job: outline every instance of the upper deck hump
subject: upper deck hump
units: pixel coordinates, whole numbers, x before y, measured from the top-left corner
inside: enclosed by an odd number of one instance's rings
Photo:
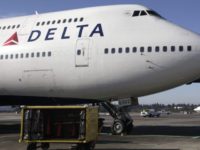
[[[41,16],[39,17],[45,16],[50,14],[51,15],[56,15],[64,13],[69,13],[76,14],[76,13],[80,14],[89,12],[89,13],[93,12],[106,11],[111,11],[113,10],[126,9],[124,10],[128,9],[135,10],[139,9],[140,10],[145,10],[149,8],[146,7],[141,5],[135,4],[122,4],[118,5],[114,5],[100,6],[90,7],[74,9],[69,10],[65,10],[53,12],[42,13],[29,15],[25,16],[20,16],[5,18],[0,18],[0,23],[3,22],[14,20],[25,20],[23,19],[27,17],[31,17],[35,15]]]

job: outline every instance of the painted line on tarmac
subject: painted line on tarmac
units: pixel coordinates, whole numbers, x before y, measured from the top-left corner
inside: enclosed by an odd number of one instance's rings
[[[197,137],[192,137],[192,139],[200,139],[200,136],[195,136]]]
[[[7,138],[18,137],[18,135],[8,135],[6,136],[0,136],[0,140],[1,139]]]

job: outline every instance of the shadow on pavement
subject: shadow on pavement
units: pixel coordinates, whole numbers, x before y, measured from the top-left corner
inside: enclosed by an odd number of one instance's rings
[[[131,149],[133,148],[129,149],[120,149],[122,148],[116,149],[109,149],[109,148],[106,150],[181,150],[179,149]],[[105,150],[103,149],[94,149],[97,150]]]
[[[167,135],[184,136],[200,136],[200,125],[199,127],[195,126],[194,127],[192,126],[187,127],[181,126],[135,126],[130,134],[131,135]],[[109,133],[111,132],[111,128],[110,127],[106,127],[104,128],[103,129],[103,133]]]
[[[0,134],[15,134],[15,133],[19,134],[20,130],[20,124],[7,124],[9,125],[5,124],[7,125],[0,125]]]
[[[120,148],[118,149],[114,148],[116,149],[110,148],[112,149],[108,148],[105,150],[181,150],[179,149],[131,149],[133,148],[129,149],[122,149]],[[51,150],[67,150],[65,149],[48,149]],[[104,150],[106,149],[101,149],[95,148],[95,150]]]
[[[194,126],[195,127],[189,126],[190,127],[176,126],[135,126],[133,130],[130,134],[131,135],[167,135],[184,136],[200,136],[200,127]],[[20,124],[3,124],[5,125],[0,125],[0,134],[10,134],[19,133],[20,131]],[[104,127],[102,131],[104,133],[111,133],[111,128],[109,127]]]

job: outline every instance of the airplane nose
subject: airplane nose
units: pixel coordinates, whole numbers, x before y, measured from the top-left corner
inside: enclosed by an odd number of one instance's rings
[[[200,53],[200,35],[199,35],[195,33],[191,33],[189,37],[188,39],[187,37],[187,43],[191,43],[191,51],[195,52],[196,53]],[[190,51],[190,48],[189,49]]]
[[[198,44],[195,44],[194,48],[196,49],[194,49],[195,53],[196,53],[200,54],[200,39]]]

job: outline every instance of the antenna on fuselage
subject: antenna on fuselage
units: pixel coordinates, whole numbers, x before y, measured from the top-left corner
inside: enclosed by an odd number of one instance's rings
[[[35,15],[39,15],[38,11],[35,11]]]

